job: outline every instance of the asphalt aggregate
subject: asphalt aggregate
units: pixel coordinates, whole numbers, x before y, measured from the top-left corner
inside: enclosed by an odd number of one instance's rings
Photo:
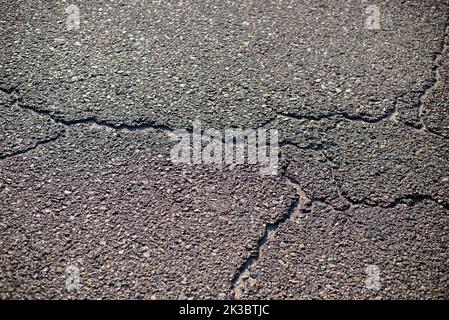
[[[0,0],[0,255],[0,299],[449,299],[449,2],[444,0],[394,1],[252,1],[176,1],[124,0],[96,1]],[[169,158],[175,143],[170,135],[181,128],[191,133],[193,120],[200,120],[204,129],[277,129],[279,133],[279,174],[262,176],[259,164],[176,164]],[[367,27],[370,4],[379,9],[379,28]],[[69,29],[69,5],[79,9],[79,26]],[[80,280],[72,286],[67,280],[75,269]]]

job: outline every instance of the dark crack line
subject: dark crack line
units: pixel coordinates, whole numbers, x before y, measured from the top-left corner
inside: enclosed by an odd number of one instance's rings
[[[447,210],[449,210],[449,203],[440,199],[435,199],[430,195],[414,193],[415,194],[409,194],[399,197],[395,199],[390,202],[383,204],[372,200],[367,198],[362,200],[355,200],[346,195],[341,190],[338,184],[335,179],[335,173],[332,172],[332,180],[331,182],[335,184],[339,196],[348,203],[350,207],[357,205],[364,205],[368,207],[386,209],[396,208],[395,207],[401,204],[409,206],[413,206],[418,204],[426,200],[434,203],[442,207]],[[306,193],[311,205],[314,203],[320,203],[330,207],[335,211],[344,212],[350,208],[337,208],[329,203],[327,197],[318,198]],[[299,183],[294,177],[288,176],[288,179],[299,185]]]
[[[240,266],[235,274],[231,280],[231,288],[233,295],[234,300],[236,296],[235,290],[238,285],[240,281],[242,276],[259,260],[261,253],[262,248],[268,240],[269,235],[274,232],[284,223],[289,220],[295,210],[298,206],[300,201],[299,197],[297,196],[290,206],[275,222],[266,224],[265,229],[261,237],[256,242],[256,247],[247,259]]]
[[[52,111],[37,109],[23,103],[17,88],[16,86],[11,86],[9,87],[0,87],[0,91],[13,96],[16,106],[23,109],[31,111],[39,116],[48,117],[56,123],[66,126],[79,125],[90,125],[94,124],[100,126],[119,131],[121,130],[136,131],[140,131],[150,129],[157,131],[173,132],[175,130],[164,124],[158,124],[154,122],[145,122],[133,125],[132,124],[116,123],[104,120],[101,120],[95,117],[89,117],[80,119],[70,120],[64,119],[63,117],[57,116]],[[188,131],[192,129],[184,129]]]
[[[328,202],[328,197],[317,197],[311,194],[307,194],[301,186],[300,182],[295,179],[295,177],[288,174],[288,169],[290,162],[286,157],[283,161],[287,163],[282,169],[286,178],[291,184],[296,186],[296,187],[302,195],[302,201],[306,200],[306,204],[301,204],[303,211],[307,208],[312,206],[315,203],[320,203],[329,207],[333,210],[341,212],[347,211],[351,207],[351,203],[343,196],[339,186],[336,181],[335,174],[332,166],[338,166],[334,162],[321,151],[325,148],[319,144],[318,148],[308,147],[302,147],[290,142],[286,142],[282,146],[288,145],[304,150],[309,150],[317,152],[325,160],[330,169],[332,178],[331,182],[335,185],[337,192],[341,199],[346,200],[347,207],[343,207],[339,208],[332,205]],[[282,156],[282,149],[280,149],[281,154]]]
[[[394,107],[389,110],[389,111],[385,113],[381,116],[373,118],[368,118],[361,115],[353,115],[348,113],[342,112],[324,114],[316,116],[308,115],[298,115],[293,113],[287,112],[277,112],[278,116],[283,116],[288,118],[292,118],[298,120],[322,121],[330,119],[331,120],[345,120],[362,122],[369,123],[375,123],[380,122],[392,116],[395,111]]]
[[[336,211],[340,212],[344,212],[348,210],[348,207],[344,207],[342,208],[336,207],[329,203],[328,197],[317,197],[310,194],[308,194],[303,190],[305,189],[300,188],[302,192],[304,192],[306,195],[309,202],[309,206],[313,205],[315,203],[319,203],[329,207],[333,210]],[[293,177],[289,177],[288,179],[299,186],[299,182]],[[347,201],[348,203],[349,205],[349,201]]]
[[[18,106],[24,109],[30,110],[42,116],[46,116],[50,118],[55,122],[64,126],[81,125],[86,124],[84,125],[94,124],[116,130],[140,131],[150,129],[158,131],[173,132],[173,129],[163,124],[157,124],[153,122],[149,123],[143,123],[134,125],[124,124],[117,124],[103,120],[98,119],[94,117],[89,117],[80,119],[72,120],[67,120],[60,117],[55,116],[52,112],[45,110],[38,110],[32,107],[22,104],[19,102]]]
[[[333,160],[329,157],[323,152],[321,152],[322,157],[325,159],[331,173],[331,182],[335,187],[337,191],[339,198],[343,200],[348,204],[348,208],[340,209],[338,210],[332,206],[333,209],[339,211],[346,211],[346,210],[351,208],[352,203],[344,196],[339,184],[337,181],[336,175],[334,171],[334,167],[338,167],[338,165],[332,161]]]
[[[298,209],[302,211],[310,202],[305,193],[299,186],[286,176],[286,170],[289,165],[289,161],[283,157],[282,149],[279,149],[281,159],[285,160],[285,166],[281,168],[282,175],[284,176],[286,182],[297,190],[296,196],[286,211],[274,222],[265,224],[265,228],[263,233],[256,243],[256,247],[240,266],[234,275],[231,280],[231,295],[233,299],[238,299],[240,293],[240,285],[244,275],[248,273],[253,265],[255,265],[259,260],[262,253],[262,250],[269,238],[271,234],[275,234],[278,228],[292,217],[293,213]]]
[[[335,186],[337,190],[339,197],[346,201],[350,206],[353,205],[361,204],[372,207],[387,208],[393,208],[400,204],[404,204],[413,206],[425,200],[431,201],[441,206],[446,209],[449,209],[449,204],[441,200],[435,200],[432,196],[428,195],[418,194],[411,194],[400,197],[395,199],[389,203],[384,205],[376,202],[369,199],[360,201],[356,201],[347,196],[344,192],[341,191],[341,188],[336,179],[334,168],[338,167],[338,164],[334,163],[323,151],[322,155],[326,160],[331,172],[332,182]]]
[[[0,87],[0,91],[5,93],[14,97],[13,104],[19,108],[30,111],[40,116],[50,118],[55,123],[66,127],[74,125],[90,125],[94,124],[103,127],[116,130],[140,131],[149,129],[151,130],[167,132],[172,132],[173,130],[167,126],[162,124],[153,124],[145,123],[136,125],[116,124],[90,117],[76,120],[66,120],[55,116],[52,112],[45,110],[39,110],[21,103],[18,96],[17,87],[13,86],[8,87]],[[22,155],[37,148],[37,147],[51,143],[57,140],[64,135],[65,129],[55,136],[43,139],[26,148],[18,150],[17,151],[0,155],[0,161],[14,156]]]
[[[448,203],[441,200],[441,201],[435,199],[431,196],[429,195],[415,194],[410,194],[396,199],[385,207],[388,208],[393,208],[395,207],[399,204],[404,204],[409,205],[409,202],[411,202],[411,205],[415,205],[426,200],[432,201],[433,202],[441,206],[447,210],[449,210],[449,205]]]
[[[290,146],[294,147],[298,149],[305,150],[320,151],[324,149],[324,145],[320,143],[310,143],[304,146],[301,146],[295,143],[288,140],[283,140],[279,142],[279,147]]]
[[[359,200],[354,200],[346,196],[345,199],[354,205],[364,205],[369,207],[386,209],[390,208],[394,208],[398,205],[403,204],[409,206],[413,206],[426,200],[433,202],[438,205],[442,206],[444,209],[449,210],[449,203],[442,200],[438,200],[429,195],[419,194],[408,194],[395,199],[390,202],[385,204],[377,203],[369,199]]]
[[[418,99],[418,112],[419,124],[416,126],[402,122],[397,119],[399,112],[397,106],[399,99],[403,98],[408,92],[404,92],[398,95],[393,98],[392,108],[381,116],[370,118],[360,115],[355,115],[343,112],[330,113],[316,116],[308,115],[300,115],[288,112],[277,112],[277,115],[298,120],[320,121],[329,119],[334,120],[341,120],[358,121],[368,123],[377,123],[387,119],[391,119],[395,122],[399,122],[404,125],[413,129],[443,138],[447,138],[429,127],[427,127],[424,121],[423,116],[426,98],[431,93],[441,80],[440,68],[442,67],[442,62],[443,56],[449,49],[449,19],[448,19],[444,28],[443,42],[441,48],[434,54],[432,66],[432,78],[428,83],[424,85],[422,89],[417,91],[410,91],[410,92],[419,94]]]
[[[449,204],[441,200],[440,201],[435,199],[430,195],[416,194],[412,194],[403,196],[396,199],[387,204],[383,205],[374,201],[370,201],[370,199],[360,201],[356,201],[352,199],[346,195],[341,190],[341,186],[337,183],[336,176],[334,170],[335,167],[338,167],[338,164],[334,163],[323,151],[322,155],[326,160],[330,170],[332,179],[331,181],[335,186],[337,190],[339,197],[347,202],[350,206],[353,205],[361,204],[372,207],[387,208],[393,208],[400,204],[404,204],[412,206],[417,204],[425,200],[431,201],[441,206],[446,209],[449,209]]]
[[[190,133],[193,133],[193,128],[187,128],[175,129],[165,124],[158,124],[154,122],[146,122],[139,124],[131,125],[133,124],[115,123],[105,120],[101,120],[95,117],[90,117],[73,120],[68,120],[61,117],[57,116],[52,112],[47,110],[39,110],[20,102],[20,99],[15,98],[19,100],[18,107],[29,110],[41,116],[45,116],[51,118],[56,123],[66,126],[87,124],[85,125],[93,124],[109,128],[109,129],[118,130],[139,131],[151,129],[160,132],[167,132],[172,133],[178,130],[184,130]],[[275,116],[268,119],[253,130],[257,130],[266,126],[276,120],[278,116]],[[201,134],[207,136],[208,136],[205,129],[201,129]],[[17,90],[16,89],[7,93],[14,94]],[[233,129],[241,129],[236,127]]]
[[[249,256],[240,266],[234,275],[231,280],[231,288],[235,299],[235,290],[242,277],[260,258],[262,249],[268,240],[271,233],[275,233],[280,226],[289,220],[301,202],[301,212],[306,210],[304,206],[309,207],[319,200],[308,197],[304,191],[302,198],[297,195],[287,210],[274,223],[266,223],[264,231],[261,237],[256,241],[256,247]],[[67,126],[83,124],[93,124],[110,128],[116,130],[123,130],[136,131],[150,129],[160,131],[173,132],[174,130],[165,124],[147,123],[143,123],[135,125],[121,124],[115,124],[104,120],[100,120],[94,117],[90,117],[74,120],[68,120],[55,116],[51,111],[39,110],[20,103],[16,97],[18,107],[32,111],[42,116],[50,117],[54,122]],[[378,117],[368,118],[361,115],[357,115],[349,114],[344,112],[332,113],[316,116],[306,115],[299,115],[291,113],[276,112],[276,116],[269,119],[257,128],[261,128],[276,120],[278,116],[282,116],[299,120],[305,120],[318,121],[330,119],[333,120],[341,120],[358,121],[368,123],[377,123],[386,119],[391,118],[397,123],[396,117],[398,113],[397,104],[400,95],[393,100],[392,108],[389,111]],[[322,153],[331,171],[332,183],[336,186],[338,195],[343,198],[351,204],[357,204],[361,203],[368,206],[387,208],[394,208],[399,204],[411,201],[412,205],[428,200],[434,201],[449,210],[448,203],[441,203],[435,200],[430,196],[417,194],[409,195],[396,199],[389,204],[385,206],[369,204],[364,201],[359,202],[351,199],[343,195],[336,180],[332,161]],[[445,37],[443,42],[443,46],[439,53],[435,54],[432,71],[433,77],[432,81],[424,87],[419,98],[419,118],[421,126],[427,131],[440,136],[439,134],[426,128],[422,115],[424,106],[424,100],[437,84],[441,66],[439,61],[447,48],[446,37],[446,31],[449,27],[447,24],[445,31]],[[38,146],[50,143],[60,138],[64,133],[64,131],[57,134],[56,136],[41,140],[29,147],[7,155],[0,155],[0,159],[4,159],[10,157],[23,154],[38,147]],[[282,141],[279,147],[290,145],[302,149],[309,149],[315,151],[321,151],[324,145],[311,143],[304,147],[298,145],[289,141]],[[0,88],[0,90],[10,94],[17,94],[16,88]],[[291,181],[287,176],[286,181]],[[308,203],[302,203],[306,199]]]
[[[420,128],[419,128],[436,135],[440,137],[444,137],[442,135],[427,127],[424,121],[423,116],[425,104],[425,101],[428,95],[432,93],[440,81],[441,77],[440,69],[442,65],[443,56],[448,49],[449,51],[449,16],[444,29],[443,42],[440,50],[436,52],[433,59],[432,76],[431,82],[424,86],[419,97],[418,113],[420,124]]]
[[[64,132],[60,132],[55,136],[40,140],[28,147],[14,152],[1,155],[0,156],[0,160],[6,159],[10,157],[21,155],[33,150],[42,145],[48,144],[57,140],[64,135]]]
[[[254,129],[255,130],[257,130],[266,126],[270,124],[276,120],[277,119],[277,115],[274,116],[264,122]]]
[[[15,89],[8,94],[14,94],[18,107],[31,111],[41,116],[49,117],[51,119],[56,123],[68,126],[82,124],[93,124],[110,128],[116,130],[128,130],[133,131],[151,129],[160,131],[173,132],[174,130],[166,125],[150,123],[145,123],[137,125],[117,124],[91,117],[75,120],[67,120],[56,116],[51,111],[43,110],[39,110],[21,103],[17,97],[17,90]],[[275,222],[265,224],[265,229],[262,235],[257,242],[256,248],[237,270],[231,281],[231,288],[235,298],[235,289],[240,280],[242,275],[259,259],[262,248],[267,241],[269,234],[274,232],[284,223],[289,219],[297,207],[300,201],[299,197],[297,196],[290,206]],[[277,115],[272,117],[258,127],[261,128],[269,124],[277,119]],[[57,139],[59,136],[54,138],[39,142],[34,148],[41,144],[48,143]],[[192,132],[192,129],[183,129],[191,132]],[[29,150],[23,150],[21,153],[27,152]]]
[[[318,198],[306,193],[308,198],[311,203],[322,203],[332,208],[333,210],[342,212],[346,211],[354,205],[364,205],[369,207],[386,209],[395,207],[400,204],[404,204],[409,206],[413,206],[426,200],[433,202],[436,204],[441,206],[447,210],[449,210],[449,203],[440,199],[435,199],[430,195],[414,193],[402,196],[395,199],[388,203],[384,204],[377,202],[367,198],[363,200],[354,200],[347,195],[342,190],[336,178],[334,168],[339,166],[323,152],[318,152],[326,161],[327,166],[331,172],[331,179],[330,183],[334,184],[337,191],[338,196],[348,204],[349,208],[338,208],[328,203],[328,197]],[[290,163],[289,159],[284,159],[287,163],[283,169],[287,179],[293,182],[300,187],[300,183],[292,176],[287,173]],[[321,151],[310,148],[304,148],[298,147],[301,149],[308,149],[312,151]],[[290,143],[285,144],[299,147]]]
[[[58,133],[54,136],[42,139],[31,145],[30,146],[13,152],[7,153],[0,155],[0,160],[3,160],[12,157],[25,154],[39,147],[39,146],[48,144],[58,140],[58,139],[64,135],[65,131],[64,128],[62,131],[56,132]],[[16,87],[14,86],[8,86],[4,87],[0,87],[0,91],[4,91],[3,92],[13,96],[14,98],[13,104],[15,104],[15,106],[20,108],[16,94]],[[35,112],[37,111],[33,110],[31,110]]]

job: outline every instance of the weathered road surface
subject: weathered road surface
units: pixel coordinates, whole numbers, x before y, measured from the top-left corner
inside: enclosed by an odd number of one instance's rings
[[[72,1],[80,10],[80,28],[67,31],[68,1],[1,1],[0,29],[0,298],[213,298],[449,298],[449,3],[445,1],[372,1],[380,10],[380,30],[365,29],[367,1],[186,1]],[[200,119],[206,128],[277,128],[281,136],[281,169],[278,176],[260,176],[257,166],[174,165],[170,160],[170,130],[191,128],[193,119]],[[79,268],[80,286],[66,286],[68,268]]]

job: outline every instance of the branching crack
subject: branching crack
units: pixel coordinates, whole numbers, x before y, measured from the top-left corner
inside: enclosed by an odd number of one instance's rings
[[[449,51],[449,20],[446,24],[443,39],[443,44],[438,52],[436,52],[433,59],[432,74],[432,78],[429,83],[425,84],[421,90],[412,92],[419,93],[419,103],[418,108],[419,124],[416,126],[402,122],[400,122],[409,127],[415,129],[423,133],[429,133],[444,138],[442,135],[427,127],[424,121],[423,116],[425,104],[425,101],[429,95],[433,92],[435,88],[442,80],[440,69],[442,65],[443,56]],[[401,93],[393,98],[392,108],[380,116],[374,117],[368,117],[360,115],[343,112],[334,112],[315,116],[311,115],[300,115],[289,112],[277,112],[276,115],[298,120],[302,120],[319,121],[331,119],[334,120],[341,120],[358,121],[368,123],[377,123],[389,119],[395,122],[399,122],[397,118],[399,112],[397,106],[399,99],[403,98],[408,93]]]
[[[94,117],[89,117],[80,119],[70,120],[65,119],[56,115],[50,111],[36,109],[21,102],[17,87],[10,85],[0,85],[0,90],[14,98],[13,102],[16,107],[33,112],[37,115],[50,118],[55,123],[66,127],[74,125],[95,125],[118,131],[124,130],[131,131],[151,130],[167,132],[173,132],[173,129],[164,124],[148,123],[149,122],[131,125],[127,124],[118,124],[98,119]],[[0,160],[10,157],[27,153],[41,145],[47,144],[56,141],[64,134],[65,130],[64,128],[63,132],[59,132],[56,136],[46,138],[37,142],[31,146],[24,149],[6,154],[0,155]]]
[[[232,298],[240,298],[242,291],[242,281],[247,276],[251,268],[260,258],[264,245],[277,230],[282,225],[290,219],[295,211],[305,212],[315,203],[323,203],[339,211],[344,211],[354,205],[364,205],[372,207],[393,208],[400,204],[414,205],[425,200],[433,201],[449,210],[449,203],[435,200],[430,195],[413,194],[400,197],[385,205],[367,200],[356,201],[347,196],[338,184],[334,170],[337,165],[323,152],[325,146],[321,143],[312,143],[302,146],[288,140],[284,140],[279,143],[280,147],[291,146],[301,149],[307,149],[319,153],[326,159],[326,163],[331,172],[331,183],[335,185],[339,197],[349,205],[343,209],[334,207],[326,202],[326,199],[317,199],[308,194],[291,178],[285,176],[286,182],[298,190],[296,196],[286,211],[275,221],[271,223],[266,223],[262,234],[256,243],[256,247],[238,268],[231,280]],[[165,132],[173,132],[174,129],[165,124],[159,124],[155,122],[147,122],[136,124],[119,124],[93,117],[71,120],[56,115],[50,111],[36,109],[19,101],[17,88],[12,86],[0,86],[0,90],[15,97],[17,105],[21,108],[29,110],[41,116],[49,117],[56,123],[66,126],[85,124],[93,124],[115,130],[124,130],[135,131],[148,129]],[[397,122],[398,110],[397,106],[399,99],[406,94],[401,94],[393,98],[392,107],[380,116],[367,116],[342,112],[333,112],[320,115],[300,115],[289,112],[276,112],[274,115],[255,129],[266,127],[281,116],[297,120],[319,121],[326,120],[344,120],[368,123],[377,123],[388,119]],[[409,126],[422,132],[426,132],[440,136],[441,135],[426,127],[423,117],[425,101],[430,93],[434,90],[441,78],[440,70],[442,57],[448,49],[448,37],[449,23],[445,28],[445,34],[442,49],[434,55],[432,74],[432,80],[419,93],[419,127]],[[6,155],[0,156],[1,159],[16,155],[25,153],[36,148],[41,145],[53,142],[63,135],[64,131],[53,137],[51,137],[37,142],[28,148]]]

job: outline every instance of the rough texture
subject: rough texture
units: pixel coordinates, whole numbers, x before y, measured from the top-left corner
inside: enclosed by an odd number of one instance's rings
[[[362,1],[124,1],[79,1],[80,29],[66,31],[67,1],[0,1],[3,16],[0,20],[0,298],[213,298],[395,298],[448,299],[449,151],[449,4],[445,1],[376,1],[381,17],[380,30],[365,29],[368,2]],[[191,129],[193,119],[201,119],[203,128],[279,129],[281,158],[278,177],[261,177],[257,165],[207,166],[203,165],[179,166],[169,161],[172,142],[167,136],[174,129]],[[68,265],[80,268],[81,288],[68,292],[65,282]],[[380,271],[379,288],[366,286],[367,267],[375,265]]]
[[[18,107],[13,96],[9,96],[0,91],[0,115],[1,121],[0,134],[2,138],[0,142],[0,159],[19,154],[24,153],[34,148],[40,144],[48,143],[54,141],[61,135],[62,129],[60,125],[56,124],[48,118],[39,115],[27,110]]]
[[[136,132],[126,131],[115,132],[108,128],[77,125],[68,128],[63,138],[22,155],[2,161],[2,178],[6,185],[0,194],[1,215],[1,277],[0,282],[2,298],[58,298],[62,297],[117,298],[175,298],[181,296],[203,298],[217,298],[220,293],[229,294],[229,280],[255,247],[266,222],[274,222],[288,207],[293,200],[292,188],[285,185],[280,178],[262,178],[257,168],[243,167],[236,168],[184,167],[175,166],[170,162],[169,151],[172,145],[167,138],[150,130]],[[71,295],[65,291],[65,271],[68,264],[80,267],[83,290],[77,295]]]
[[[447,299],[449,278],[447,267],[449,256],[448,250],[449,228],[447,221],[447,209],[426,200],[412,206],[401,204],[381,211],[377,208],[362,206],[356,206],[345,212],[336,211],[327,206],[316,204],[299,214],[279,228],[275,237],[267,242],[258,264],[251,268],[248,276],[241,285],[242,298],[333,299],[368,298],[411,299],[436,298]],[[370,290],[365,287],[366,269],[369,264],[379,266],[382,281],[381,290]]]

